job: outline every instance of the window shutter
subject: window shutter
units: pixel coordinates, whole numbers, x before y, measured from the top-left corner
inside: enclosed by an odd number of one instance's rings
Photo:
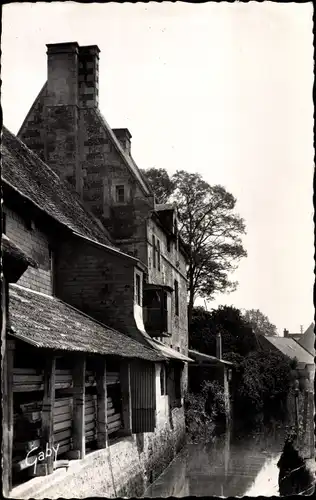
[[[155,431],[156,421],[156,391],[155,368],[155,364],[138,361],[131,362],[131,388],[132,410],[132,433],[151,432]]]

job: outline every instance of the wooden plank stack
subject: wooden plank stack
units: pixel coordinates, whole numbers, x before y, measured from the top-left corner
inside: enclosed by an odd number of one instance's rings
[[[107,413],[108,431],[108,435],[110,435],[116,432],[120,429],[122,424],[121,419],[121,415],[116,410],[113,405],[112,397],[108,397],[107,400]]]
[[[72,398],[68,397],[69,398],[59,398],[55,400],[54,409],[54,424],[53,428],[54,432],[54,440],[55,446],[58,442],[59,446],[58,451],[58,456],[72,449],[72,412],[73,402]]]
[[[85,378],[85,387],[91,387],[96,386],[96,378],[94,372],[90,371],[86,371]]]
[[[97,404],[96,395],[86,394],[85,399],[85,437],[86,443],[96,440],[96,406]]]
[[[13,392],[25,392],[38,391],[43,390],[44,376],[43,371],[38,370],[31,368],[14,368],[13,373]]]
[[[40,440],[41,434],[41,419],[42,401],[32,401],[32,402],[21,404],[20,407],[22,411],[22,414],[14,413],[14,428],[13,451],[12,463],[15,471],[18,472],[31,466],[25,461],[26,454],[34,448],[39,448],[41,444]]]
[[[56,369],[55,378],[55,389],[61,389],[68,388],[72,386],[72,372],[69,368],[69,370],[65,369]]]
[[[118,384],[120,381],[120,377],[119,372],[107,372],[106,377],[106,381],[107,385],[111,385]]]

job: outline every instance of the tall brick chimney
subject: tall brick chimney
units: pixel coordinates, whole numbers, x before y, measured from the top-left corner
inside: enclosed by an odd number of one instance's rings
[[[44,125],[45,133],[44,146],[44,154],[46,162],[63,178],[69,181],[76,189],[80,194],[81,190],[80,163],[78,156],[78,126],[79,120],[78,97],[78,91],[79,47],[76,42],[52,44],[47,45],[47,90],[44,109]]]
[[[79,47],[76,42],[67,43],[49,44],[47,46],[47,100],[46,104],[49,106],[72,105],[78,105],[78,61]]]
[[[93,45],[91,46],[83,46],[79,48],[79,72],[78,76],[79,92],[79,107],[98,107],[99,85],[99,55],[100,51],[97,45]]]
[[[82,163],[80,138],[82,134],[79,129],[81,125],[81,111],[85,108],[98,108],[99,49],[96,45],[79,47],[78,42],[47,44],[47,92],[44,109],[45,136],[44,143],[44,156],[47,163],[65,179],[73,185],[78,193],[82,198],[83,192]]]
[[[127,128],[115,128],[117,129],[112,129],[115,135],[119,141],[124,151],[129,155],[131,154],[131,139],[132,135],[131,134]]]
[[[289,337],[289,331],[286,329],[284,329],[284,337]]]

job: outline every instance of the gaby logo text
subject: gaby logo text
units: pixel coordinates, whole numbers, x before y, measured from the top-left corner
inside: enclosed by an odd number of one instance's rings
[[[26,457],[26,463],[29,467],[30,466],[34,465],[34,475],[36,472],[37,464],[38,462],[42,462],[46,458],[52,456],[53,452],[55,454],[53,460],[56,461],[59,447],[59,442],[55,447],[53,446],[50,448],[48,443],[46,443],[46,447],[45,452],[41,451],[38,455],[30,457],[30,454],[39,448],[37,447],[32,448],[27,454]]]

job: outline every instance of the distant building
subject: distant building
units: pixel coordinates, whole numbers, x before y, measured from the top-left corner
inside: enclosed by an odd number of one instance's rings
[[[316,325],[312,322],[308,328],[301,337],[297,340],[300,345],[308,351],[311,355],[315,357],[315,333],[314,329]]]
[[[310,380],[313,380],[315,371],[314,357],[308,351],[292,338],[287,337],[269,336],[258,336],[259,343],[262,349],[266,351],[279,352],[291,359],[296,358],[298,363],[298,370],[303,374],[309,374]]]

